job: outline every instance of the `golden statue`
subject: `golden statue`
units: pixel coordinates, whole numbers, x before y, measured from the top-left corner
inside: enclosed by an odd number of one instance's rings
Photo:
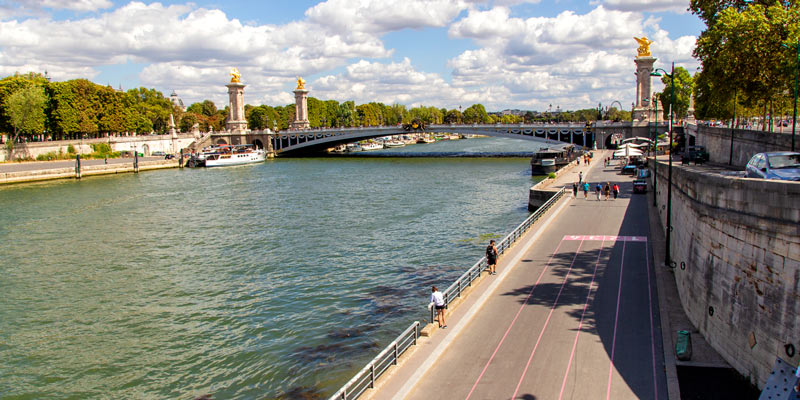
[[[230,72],[231,78],[231,83],[239,83],[241,82],[240,77],[241,79],[241,75],[237,68],[233,67]]]
[[[639,43],[639,47],[637,50],[639,58],[640,57],[650,57],[651,55],[649,47],[653,42],[645,37],[639,38],[634,37],[634,39]]]
[[[303,90],[305,89],[304,84],[305,86],[305,80],[298,76],[297,79],[297,90]]]

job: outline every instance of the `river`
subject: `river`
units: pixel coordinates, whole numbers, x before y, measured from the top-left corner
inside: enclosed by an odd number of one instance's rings
[[[431,284],[445,287],[480,257],[489,238],[501,238],[527,216],[527,191],[533,183],[528,158],[393,158],[327,157],[279,159],[256,165],[214,169],[179,169],[0,187],[0,368],[0,398],[194,398],[205,395],[220,399],[320,397],[330,395],[411,322],[424,319]],[[536,151],[536,143],[509,139],[481,138],[405,147],[397,152]]]

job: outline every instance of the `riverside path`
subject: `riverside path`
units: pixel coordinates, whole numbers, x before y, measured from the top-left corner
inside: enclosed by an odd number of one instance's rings
[[[553,215],[538,229],[530,232],[499,260],[497,276],[488,276],[448,318],[448,328],[438,330],[378,387],[372,399],[668,399],[648,217],[647,196],[632,194],[632,177],[619,174],[619,166],[603,166],[602,157],[610,156],[610,152],[597,152],[600,156],[588,167],[583,165],[559,177],[559,183],[570,187],[569,195],[554,207]],[[581,192],[573,199],[570,186],[580,170],[593,187],[596,182],[620,184],[620,198],[598,201],[592,192],[586,200]]]

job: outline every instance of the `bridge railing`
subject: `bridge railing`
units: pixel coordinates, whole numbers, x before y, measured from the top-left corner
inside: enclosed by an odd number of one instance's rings
[[[496,246],[499,254],[503,254],[507,250],[538,220],[563,196],[566,190],[562,188],[557,192],[501,241]],[[480,276],[482,272],[488,268],[487,258],[484,256],[465,272],[452,284],[443,292],[445,307],[446,309],[451,302],[460,296],[464,289],[471,286],[472,282]],[[434,323],[435,313],[433,303],[429,303],[428,307],[430,311],[430,322]]]
[[[334,395],[330,397],[330,400],[340,400],[357,399],[365,391],[370,388],[374,388],[375,381],[389,369],[392,365],[396,365],[399,356],[406,352],[411,346],[416,345],[419,337],[419,331],[420,321],[415,321],[402,333],[372,360],[338,391]]]
[[[402,333],[385,348],[328,400],[339,400],[358,399],[368,388],[374,388],[376,380],[386,372],[392,365],[396,365],[398,358],[412,346],[417,344],[420,328],[420,321],[415,321]],[[566,189],[562,188],[556,193],[510,233],[497,245],[498,253],[503,254],[564,195]],[[471,267],[443,292],[446,308],[454,298],[460,297],[462,292],[466,287],[471,286],[472,282],[480,276],[481,272],[488,267],[485,256]],[[431,312],[431,324],[434,319],[433,302],[427,305]]]

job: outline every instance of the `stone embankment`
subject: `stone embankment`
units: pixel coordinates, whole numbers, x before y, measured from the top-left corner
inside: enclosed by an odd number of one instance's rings
[[[132,162],[130,163],[120,163],[97,165],[86,165],[81,167],[79,176],[75,167],[53,168],[45,168],[33,170],[6,172],[0,172],[0,185],[5,184],[31,182],[61,179],[74,179],[80,177],[136,172]],[[177,158],[172,160],[139,161],[138,167],[138,171],[143,171],[179,167],[179,162]]]
[[[672,209],[672,258],[675,263],[674,273],[683,308],[692,323],[708,342],[735,369],[760,387],[766,382],[777,356],[795,366],[800,360],[800,201],[800,183],[729,177],[673,164]],[[665,227],[667,200],[667,164],[660,161],[657,193],[659,217]]]
[[[546,178],[530,188],[528,208],[529,211],[535,211],[548,200],[566,184],[571,182],[563,180],[565,179],[564,175],[569,173],[573,168],[577,166],[578,161],[574,160],[555,172],[556,178]]]

